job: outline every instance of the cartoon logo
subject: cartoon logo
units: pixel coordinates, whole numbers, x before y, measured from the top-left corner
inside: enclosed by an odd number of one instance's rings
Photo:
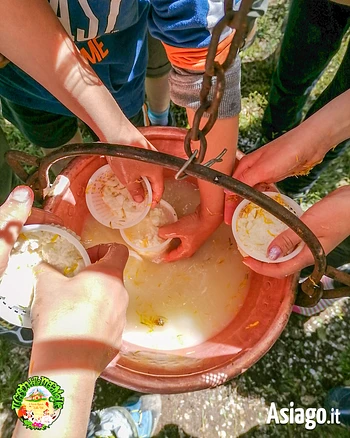
[[[57,383],[43,376],[33,376],[24,382],[18,385],[15,393],[12,399],[12,409],[14,409],[19,419],[27,429],[34,430],[43,430],[48,429],[51,425],[59,416],[64,403],[64,398],[62,397],[63,391]]]

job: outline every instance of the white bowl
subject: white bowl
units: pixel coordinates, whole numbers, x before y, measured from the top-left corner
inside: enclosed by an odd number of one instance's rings
[[[146,177],[142,177],[142,184],[145,191],[145,200],[139,204],[133,201],[135,206],[142,205],[143,207],[138,215],[133,215],[132,219],[121,219],[113,214],[113,208],[108,205],[104,200],[101,192],[107,180],[114,178],[118,181],[110,166],[107,164],[96,171],[90,178],[86,188],[86,200],[87,206],[90,212],[95,219],[102,224],[107,227],[115,229],[120,229],[129,228],[135,225],[144,219],[147,215],[150,209],[152,201],[152,191],[150,183]]]
[[[133,227],[126,229],[121,229],[120,233],[127,245],[133,249],[139,254],[156,262],[158,258],[166,252],[172,240],[171,238],[165,240],[160,244],[145,247],[138,244],[134,242],[132,234],[138,234],[137,239],[138,241],[141,237],[139,229],[142,225],[142,221]],[[174,209],[167,201],[161,200],[155,208],[162,208],[168,218],[166,224],[170,224],[175,222],[178,220],[177,215]],[[151,215],[151,212],[147,213]]]
[[[236,208],[232,218],[232,231],[236,241],[239,250],[243,256],[250,256],[257,260],[270,263],[280,263],[291,259],[300,253],[304,245],[303,241],[289,254],[274,260],[269,259],[266,254],[268,247],[276,236],[289,227],[270,213],[262,209],[252,202],[248,200],[243,200]],[[301,207],[292,199],[282,194],[274,192],[262,192],[272,198],[278,197],[281,203],[299,218],[303,213]],[[258,217],[253,219],[246,222],[242,216],[242,212],[251,203],[253,214]]]
[[[0,317],[9,323],[18,326],[29,328],[31,327],[30,314],[31,303],[28,307],[22,307],[20,303],[19,304],[20,299],[16,300],[16,297],[11,296],[11,300],[10,300],[2,295],[0,298]],[[89,256],[85,249],[76,237],[74,233],[58,226],[42,224],[35,224],[33,225],[27,225],[22,228],[21,234],[28,232],[34,233],[37,232],[48,232],[53,234],[53,236],[59,235],[73,245],[81,256],[83,261],[83,265],[87,266],[91,264]],[[51,266],[55,266],[54,262]],[[7,279],[11,281],[11,278]],[[50,294],[50,291],[46,292]]]

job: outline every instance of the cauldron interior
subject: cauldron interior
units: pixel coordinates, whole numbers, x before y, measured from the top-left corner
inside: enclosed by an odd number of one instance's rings
[[[168,352],[143,349],[138,346],[124,342],[119,359],[112,362],[103,373],[102,377],[115,384],[142,392],[165,393],[180,393],[217,386],[245,371],[265,354],[277,339],[287,323],[294,300],[294,292],[298,276],[291,276],[280,280],[252,273],[250,288],[243,306],[233,321],[218,335],[200,345],[191,348]],[[61,194],[48,199],[44,208],[62,217],[65,226],[80,234],[88,212],[85,201],[85,188],[89,178],[95,170],[105,164],[105,158],[89,156],[73,160],[59,178],[65,188]],[[142,128],[143,133],[160,151],[184,157],[183,142],[186,131],[179,128]]]

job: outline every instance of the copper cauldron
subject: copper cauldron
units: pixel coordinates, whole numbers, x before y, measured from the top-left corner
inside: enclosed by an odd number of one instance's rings
[[[113,361],[103,372],[102,377],[112,383],[142,392],[165,393],[180,393],[214,387],[223,383],[243,372],[260,359],[271,347],[278,338],[286,325],[294,302],[297,279],[297,275],[287,277],[283,279],[276,279],[252,273],[250,288],[242,308],[232,322],[223,331],[213,338],[195,347],[170,352],[151,350],[124,342],[118,360]],[[76,157],[62,173],[59,178],[63,187],[60,194],[46,199],[45,209],[61,217],[66,227],[80,235],[88,211],[85,201],[85,189],[90,176],[106,162],[105,157]],[[159,151],[186,158],[182,148],[186,131],[178,128],[143,128],[142,132]]]

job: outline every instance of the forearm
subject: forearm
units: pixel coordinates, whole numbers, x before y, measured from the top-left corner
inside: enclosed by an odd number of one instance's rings
[[[224,148],[228,149],[221,162],[214,164],[212,168],[231,176],[235,159],[236,150],[238,135],[238,115],[233,117],[217,120],[214,126],[207,136],[207,151],[204,162],[214,158],[220,154]],[[198,185],[200,190],[201,204],[201,215],[212,217],[214,222],[221,223],[223,215],[224,199],[224,194],[223,189],[213,184],[198,179]],[[190,126],[193,123],[194,111],[187,109]],[[218,219],[215,222],[214,218]]]
[[[320,212],[320,217],[325,216],[327,220],[326,220],[328,229],[332,230],[334,238],[334,246],[330,249],[332,249],[350,235],[350,222],[348,218],[350,217],[350,185],[340,187],[327,195],[326,197],[312,206],[310,210],[317,208],[317,213]],[[336,227],[333,226],[335,220]],[[327,253],[331,250],[329,249]]]
[[[146,142],[143,138],[123,114],[112,96],[84,59],[60,23],[46,0],[33,0],[29,2],[21,0],[1,0],[0,5],[1,26],[0,33],[0,52],[15,64],[36,80],[50,92],[78,117],[82,120],[104,141],[127,141],[131,144],[146,146]]]
[[[60,357],[57,347],[50,348],[44,347],[34,342],[31,358],[29,376],[43,376],[48,378],[58,384],[64,392],[63,393],[64,403],[59,416],[44,433],[49,438],[55,438],[60,435],[60,438],[85,437],[91,409],[91,406],[95,383],[98,373],[92,369],[89,365],[84,369],[76,360],[74,348],[70,352],[68,348],[64,357]],[[13,438],[41,437],[43,432],[39,430],[35,431],[28,430],[18,421]],[[92,352],[87,350],[86,363],[88,364]],[[61,362],[63,358],[65,365],[63,368]]]
[[[308,147],[312,147],[313,145],[320,155],[321,160],[328,151],[350,137],[350,89],[334,99],[301,124],[295,130],[298,134],[308,142]]]
[[[48,371],[39,375],[47,377],[58,384],[64,391],[62,395],[64,398],[64,405],[59,417],[52,423],[50,427],[44,431],[38,430],[27,430],[22,423],[18,421],[12,438],[31,438],[42,437],[44,432],[46,438],[70,438],[73,436],[77,438],[85,438],[90,414],[93,394],[96,380],[88,373],[81,371],[74,371],[74,373],[61,373],[57,374]]]

